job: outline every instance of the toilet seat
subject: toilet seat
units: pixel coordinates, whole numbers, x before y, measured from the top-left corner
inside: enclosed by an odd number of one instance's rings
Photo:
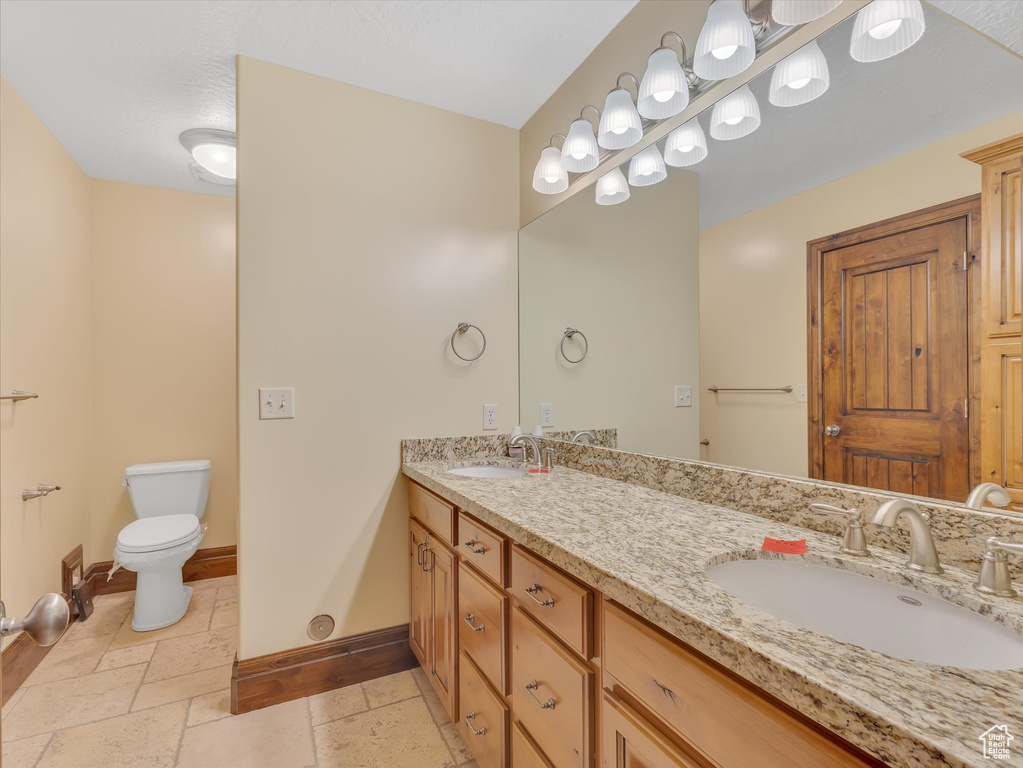
[[[199,532],[200,524],[199,518],[192,514],[175,514],[138,519],[126,526],[119,534],[117,540],[117,548],[124,553],[140,553],[164,550],[189,541]]]

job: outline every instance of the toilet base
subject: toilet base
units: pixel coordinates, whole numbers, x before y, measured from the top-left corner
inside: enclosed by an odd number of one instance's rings
[[[193,591],[192,587],[182,584],[181,565],[174,569],[144,570],[138,572],[137,591],[131,628],[137,632],[153,631],[172,625],[179,621],[187,611]]]

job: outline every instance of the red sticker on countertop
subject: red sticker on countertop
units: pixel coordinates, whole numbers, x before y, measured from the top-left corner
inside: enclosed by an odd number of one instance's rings
[[[805,554],[807,550],[806,539],[796,540],[780,540],[768,537],[765,537],[762,546],[762,551],[774,552],[788,554]]]

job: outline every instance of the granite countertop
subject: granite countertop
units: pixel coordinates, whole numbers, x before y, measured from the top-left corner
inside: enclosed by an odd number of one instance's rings
[[[970,588],[976,575],[951,566],[940,576],[913,573],[904,568],[905,554],[874,547],[870,560],[841,555],[837,537],[562,467],[549,474],[507,479],[479,479],[448,474],[447,469],[474,464],[500,464],[501,460],[449,461],[403,463],[403,473],[645,618],[842,737],[893,766],[908,768],[992,765],[982,754],[980,735],[995,725],[1005,725],[1016,738],[1010,759],[999,765],[1023,766],[1023,669],[1006,671],[965,670],[905,660],[838,641],[786,623],[740,601],[707,578],[707,567],[734,559],[768,557],[814,562],[874,576],[970,607],[1023,635],[1023,600],[986,599]],[[759,550],[764,537],[807,540],[808,552],[803,556],[767,554]]]

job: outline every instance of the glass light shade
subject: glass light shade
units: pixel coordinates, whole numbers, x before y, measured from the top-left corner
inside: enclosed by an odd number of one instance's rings
[[[757,54],[752,26],[744,11],[743,0],[715,0],[708,10],[707,18],[698,38],[693,65],[694,72],[701,78],[709,80],[720,80],[739,74],[752,64]]]
[[[761,120],[759,106],[748,85],[744,85],[715,104],[712,114],[710,133],[712,137],[719,140],[734,140],[748,135],[759,127]]]
[[[798,106],[809,102],[821,96],[829,87],[829,73],[826,59],[815,40],[811,42],[787,57],[775,66],[772,75],[769,96],[770,101],[774,106],[785,107]]]
[[[771,15],[774,21],[782,25],[797,25],[804,24],[822,17],[840,4],[842,0],[773,0],[771,7]]]
[[[570,172],[586,172],[595,169],[599,162],[599,148],[590,122],[583,118],[578,118],[572,123],[567,137],[561,150],[560,161],[563,168]]]
[[[675,115],[682,111],[689,103],[689,88],[685,73],[674,50],[667,48],[661,48],[651,53],[646,71],[641,82],[637,106],[640,116],[649,119],[664,119]]]
[[[631,159],[629,167],[629,184],[635,187],[651,186],[665,179],[667,175],[665,164],[657,145],[653,144],[636,155]]]
[[[641,139],[643,134],[641,118],[629,92],[622,88],[617,88],[608,94],[600,121],[597,139],[599,145],[605,149],[616,150],[630,147]]]
[[[695,117],[670,133],[666,140],[664,159],[667,164],[676,167],[684,167],[694,165],[704,159],[708,153],[705,134],[697,118]]]
[[[596,185],[596,204],[601,205],[613,205],[626,201],[630,196],[629,186],[620,168],[616,168],[607,174],[599,178]]]
[[[534,172],[533,181],[533,189],[543,194],[555,194],[565,191],[568,186],[568,180],[567,171],[562,167],[560,150],[553,146],[548,146],[542,151],[540,159]]]
[[[858,62],[874,62],[894,56],[911,47],[924,33],[925,21],[920,0],[875,0],[857,13],[850,45],[850,56]]]
[[[201,166],[210,172],[218,176],[229,179],[236,179],[236,147],[218,143],[210,143],[208,144],[200,144],[194,147],[191,152],[194,160]]]

